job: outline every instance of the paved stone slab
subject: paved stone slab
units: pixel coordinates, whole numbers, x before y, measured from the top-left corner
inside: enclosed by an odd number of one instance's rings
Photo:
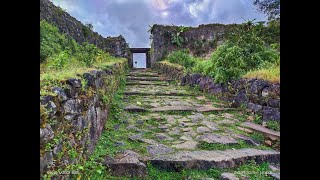
[[[126,76],[137,77],[160,77],[161,75],[161,74],[153,72],[131,72]]]
[[[212,168],[234,168],[248,161],[252,160],[258,163],[267,162],[272,163],[270,162],[278,163],[280,160],[280,152],[272,150],[261,150],[249,148],[244,149],[230,150],[230,149],[222,151],[217,150],[215,151],[182,151],[167,155],[159,155],[151,158],[150,161],[153,166],[162,169],[170,171],[180,171],[183,169],[197,169],[206,170]]]
[[[196,139],[200,140],[198,141],[203,141],[209,143],[228,144],[226,145],[238,144],[238,141],[233,138],[228,136],[224,136],[219,134],[207,133],[209,134],[204,134],[199,136],[198,135]]]
[[[180,122],[182,123],[179,123],[179,126],[184,127],[189,127],[197,125],[196,123]]]
[[[109,168],[112,175],[115,176],[120,176],[139,177],[144,177],[147,173],[147,169],[145,164],[139,160],[140,156],[139,154],[130,150],[126,150],[116,155],[115,158],[107,157],[105,158],[104,165],[108,168]]]
[[[190,136],[186,136],[184,135],[179,138],[180,140],[189,141],[193,140],[194,139]]]
[[[280,180],[280,172],[273,172],[269,174],[269,176],[274,178],[274,180]]]
[[[174,127],[171,129],[172,130],[167,133],[170,135],[176,135],[180,134],[180,132],[181,128],[179,127]]]
[[[258,142],[251,138],[247,136],[240,134],[233,134],[232,136],[237,139],[243,140],[244,141],[248,144],[256,146],[259,146],[260,144]]]
[[[232,110],[234,111],[239,110],[241,109],[231,108],[221,108],[209,106],[202,106],[197,108],[196,107],[197,112],[205,112],[220,111],[227,111]]]
[[[200,113],[195,113],[197,114],[193,115],[186,116],[191,119],[192,122],[199,122],[205,119],[205,116],[204,115]]]
[[[197,142],[193,140],[190,140],[186,141],[182,143],[181,143],[171,146],[177,149],[185,149],[192,150],[197,148],[198,142]]]
[[[222,173],[220,179],[221,180],[239,180],[239,178],[237,178],[234,174],[225,172],[226,173]]]
[[[147,96],[161,95],[172,96],[189,96],[192,94],[189,94],[181,92],[174,92],[176,91],[169,92],[153,91],[154,92],[138,91],[126,91],[125,90],[124,95],[132,95]]]
[[[204,127],[198,127],[196,131],[198,133],[203,133],[210,132],[213,130],[208,129],[210,128]]]
[[[175,151],[171,148],[162,144],[154,144],[156,145],[151,145],[147,146],[147,150],[150,155],[153,156],[155,155],[166,154],[174,152]]]
[[[127,79],[128,81],[133,80],[149,81],[171,81],[171,79],[166,77],[139,77],[131,76],[127,76]]]
[[[144,108],[139,106],[133,105],[129,105],[125,107],[124,110],[130,112],[143,112],[148,111]]]
[[[203,121],[203,123],[201,124],[205,125],[213,131],[218,130],[217,125],[216,123],[208,121]]]
[[[166,82],[158,81],[129,81],[125,83],[127,84],[125,85],[149,85],[164,86],[168,86],[170,85]]]
[[[225,119],[215,122],[220,125],[228,125],[236,123],[238,121],[228,119]]]
[[[194,111],[194,108],[193,107],[183,106],[162,106],[164,107],[153,108],[149,109],[153,112],[157,112],[170,111]]]
[[[173,138],[163,133],[157,133],[155,136],[156,139],[161,140],[165,140],[172,141],[173,139]]]
[[[142,139],[142,136],[144,135],[140,134],[133,134],[135,135],[130,135],[128,138],[133,141]]]
[[[237,129],[238,129],[245,132],[250,133],[250,134],[254,132],[253,131],[249,129],[241,127],[237,127]]]
[[[150,139],[138,138],[137,140],[141,142],[142,142],[153,145],[158,144],[158,142],[152,139]]]
[[[275,140],[279,138],[280,138],[280,132],[275,131],[267,128],[261,125],[250,122],[245,122],[241,124],[241,126],[252,129],[252,130],[262,133],[266,135],[272,139]]]

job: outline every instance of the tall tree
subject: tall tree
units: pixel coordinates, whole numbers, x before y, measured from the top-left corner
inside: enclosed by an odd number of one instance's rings
[[[257,7],[259,11],[267,15],[269,20],[274,19],[280,18],[280,0],[254,0],[253,4]]]

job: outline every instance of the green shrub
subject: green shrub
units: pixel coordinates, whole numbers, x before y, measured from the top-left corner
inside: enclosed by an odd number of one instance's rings
[[[110,59],[110,55],[98,48],[94,45],[86,42],[81,45],[77,43],[74,39],[66,35],[59,33],[58,28],[53,26],[46,21],[42,20],[40,23],[40,63],[43,63],[46,68],[59,69],[69,66],[74,66],[79,65],[82,67],[89,67],[93,65],[97,61],[102,61],[108,59]]]
[[[225,43],[218,47],[213,53],[211,57],[210,61],[204,62],[197,65],[193,70],[202,74],[210,76],[214,78],[216,82],[225,82],[232,79],[238,79],[247,72],[253,70],[268,66],[275,63],[280,59],[279,52],[275,49],[267,45],[259,35],[262,29],[261,24],[256,24],[251,21],[249,21],[237,27],[236,30],[229,34],[228,39]]]
[[[51,25],[45,21],[40,21],[40,62],[44,62],[48,57],[56,53],[62,52],[63,48],[60,40],[64,38],[59,32],[58,28]]]
[[[196,59],[190,55],[189,54],[186,50],[177,50],[179,51],[175,51],[168,55],[167,60],[171,63],[175,63],[183,66],[187,68],[187,69],[193,67],[195,65]]]
[[[215,78],[215,82],[225,82],[234,79],[238,79],[244,76],[249,72],[259,72],[259,77],[266,77],[276,82],[279,78],[280,74],[278,71],[280,65],[279,38],[278,34],[279,27],[278,21],[269,22],[268,27],[264,27],[262,23],[255,23],[252,21],[247,21],[247,22],[237,26],[234,30],[227,34],[227,40],[215,50],[209,60],[203,60],[191,56],[185,51],[180,50],[172,52],[168,57],[168,62],[179,64],[185,67],[195,73],[198,73]]]

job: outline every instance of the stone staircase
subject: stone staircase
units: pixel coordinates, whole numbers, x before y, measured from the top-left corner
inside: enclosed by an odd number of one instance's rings
[[[235,168],[250,161],[254,161],[257,163],[267,162],[275,164],[280,164],[280,152],[264,145],[256,140],[250,135],[249,126],[246,121],[249,115],[239,109],[229,108],[224,102],[216,102],[208,99],[197,92],[192,91],[186,87],[173,83],[171,79],[164,76],[150,69],[137,69],[131,71],[127,76],[127,83],[124,94],[125,110],[124,115],[126,118],[126,130],[130,133],[124,134],[122,138],[132,142],[136,142],[140,144],[138,149],[131,148],[118,153],[114,158],[106,158],[105,165],[111,169],[111,173],[115,176],[120,176],[143,177],[147,175],[147,163],[161,170],[179,172],[185,169],[190,169],[205,170],[213,168],[226,169]],[[231,173],[227,172],[221,179],[226,177],[233,176]],[[280,135],[275,132],[271,135]]]

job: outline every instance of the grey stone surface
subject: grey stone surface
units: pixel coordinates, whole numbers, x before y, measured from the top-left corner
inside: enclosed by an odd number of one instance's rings
[[[63,102],[67,100],[68,99],[67,95],[63,89],[59,87],[53,87],[52,90],[55,94],[56,93],[60,101]]]
[[[144,112],[147,110],[144,108],[139,106],[133,105],[129,105],[125,107],[124,110],[130,112]]]
[[[125,146],[125,142],[119,141],[118,141],[114,143],[114,146]]]
[[[280,121],[280,112],[278,108],[273,108],[266,106],[264,106],[262,112],[262,119],[267,121],[271,120]]]
[[[197,148],[198,142],[193,140],[187,140],[187,141],[180,143],[179,142],[178,144],[171,146],[177,149],[185,149],[192,150]]]
[[[178,139],[186,141],[191,140],[192,140],[194,139],[190,136],[186,136],[184,135],[182,136]]]
[[[252,129],[253,130],[264,134],[270,137],[271,138],[276,138],[274,139],[280,138],[280,132],[275,131],[264,127],[264,126],[250,122],[245,122],[241,124],[241,126]]]
[[[237,121],[228,119],[224,119],[222,120],[216,122],[216,123],[222,125],[226,125],[233,124]]]
[[[50,125],[48,124],[47,123],[45,128],[40,128],[40,144],[41,144],[45,143],[54,138],[54,133]]]
[[[237,178],[234,174],[225,172],[226,173],[222,173],[220,179],[221,180],[239,180],[239,178]]]
[[[280,180],[280,172],[273,172],[269,174],[269,176],[274,178],[274,180]]]
[[[207,133],[209,134],[204,134],[199,136],[198,135],[196,139],[200,141],[203,141],[209,143],[228,144],[229,145],[234,144],[238,144],[238,141],[233,138],[228,136],[224,136],[219,134]]]
[[[218,130],[217,125],[216,123],[208,121],[203,121],[203,123],[201,124],[205,125],[213,131]]]
[[[153,145],[158,144],[158,142],[152,139],[139,138],[141,139],[137,139],[141,142],[142,142]]]
[[[143,120],[138,120],[137,119],[136,124],[140,125],[144,124],[145,121]]]
[[[143,138],[143,135],[141,134],[133,134],[135,135],[130,135],[128,138],[131,140],[136,141],[134,140],[139,140]]]
[[[155,138],[159,140],[162,140],[167,141],[165,140],[172,141],[173,139],[173,138],[163,133],[159,133],[155,135]]]
[[[270,150],[261,150],[249,148],[244,149],[230,150],[218,151],[220,150],[212,151],[180,151],[172,154],[166,155],[162,155],[156,156],[150,159],[151,164],[155,167],[162,169],[174,171],[185,169],[199,169],[222,168],[234,168],[240,165],[245,162],[252,160],[256,161],[257,163],[268,162],[272,162],[276,163],[280,161],[280,153],[276,151]]]
[[[179,127],[174,127],[171,129],[172,130],[167,133],[170,135],[176,135],[180,134],[181,128]]]
[[[140,159],[141,156],[135,152],[130,150],[126,150],[122,152],[117,154],[114,158],[108,157],[105,158],[104,164],[110,171],[113,176],[120,176],[139,177],[143,177],[147,174],[147,170],[146,166]]]
[[[66,115],[71,114],[80,114],[82,109],[82,107],[80,103],[80,100],[78,99],[70,99],[66,101],[63,106],[64,108],[64,110]]]
[[[255,140],[247,136],[240,134],[233,134],[233,137],[237,139],[238,139],[245,141],[247,144],[257,146],[261,145],[258,143],[260,142],[258,142]]]
[[[42,173],[46,171],[48,167],[48,166],[53,164],[53,157],[52,152],[46,152],[43,157],[40,157],[40,173]]]
[[[204,115],[200,113],[196,113],[195,115],[191,115],[187,117],[190,118],[193,123],[201,121],[205,119],[205,116]]]
[[[153,156],[155,155],[166,154],[174,152],[175,151],[171,148],[162,144],[154,144],[156,145],[151,145],[147,146],[147,150],[150,155]]]
[[[151,108],[152,113],[153,112],[157,112],[170,111],[193,111],[195,110],[194,107],[184,106],[162,106],[164,107]]]
[[[206,127],[198,127],[196,131],[198,133],[202,133],[211,132],[212,130]]]

